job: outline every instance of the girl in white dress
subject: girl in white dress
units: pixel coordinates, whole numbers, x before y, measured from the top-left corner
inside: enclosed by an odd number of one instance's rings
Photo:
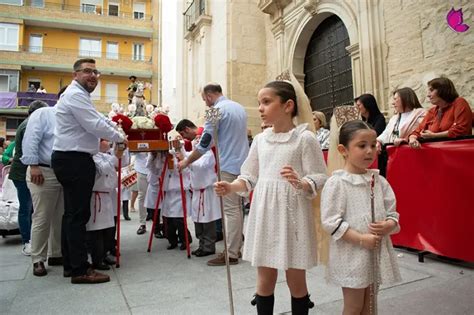
[[[392,189],[386,179],[379,175],[378,170],[371,170],[367,169],[373,162],[377,155],[376,144],[376,132],[365,123],[359,120],[353,120],[343,124],[340,131],[338,149],[339,153],[344,156],[345,164],[343,169],[334,171],[332,175],[324,186],[321,197],[321,216],[323,228],[332,235],[327,273],[329,281],[342,287],[344,302],[344,309],[343,314],[368,314],[370,307],[370,297],[369,286],[374,282],[376,286],[381,283],[388,284],[401,280],[397,259],[389,235],[399,231],[398,218],[395,196]],[[373,249],[377,249],[378,261],[378,275],[373,274],[372,257]],[[375,223],[371,223],[371,194],[373,188],[374,194]]]
[[[224,195],[234,192],[240,193],[254,191],[246,232],[243,259],[251,262],[252,266],[257,266],[257,286],[256,301],[258,314],[273,314],[274,291],[279,269],[285,271],[287,283],[292,296],[291,306],[293,314],[308,314],[308,309],[314,305],[309,299],[306,281],[306,271],[317,264],[317,248],[312,205],[312,200],[326,180],[326,169],[319,143],[313,132],[307,130],[308,124],[295,126],[293,119],[299,110],[294,86],[288,81],[272,81],[258,92],[259,111],[263,122],[272,126],[256,136],[253,142],[248,156],[241,169],[241,174],[233,183],[221,182],[215,183],[215,190],[218,195]]]

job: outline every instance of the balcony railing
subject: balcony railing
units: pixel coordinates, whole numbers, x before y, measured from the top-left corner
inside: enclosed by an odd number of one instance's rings
[[[147,15],[142,12],[121,12],[116,8],[105,8],[98,5],[92,4],[83,3],[81,6],[58,3],[45,2],[41,0],[23,0],[22,6],[31,7],[48,10],[59,10],[73,12],[78,12],[84,14],[99,15],[109,19],[123,19],[146,20],[152,20],[153,16],[151,15]],[[9,3],[0,2],[0,5]]]
[[[198,19],[200,16],[205,14],[205,4],[206,0],[193,0],[186,10],[183,14],[185,18],[185,26],[186,30],[191,31],[196,27],[196,23]]]
[[[83,57],[87,58],[88,57],[96,59],[106,59],[112,61],[126,61],[152,63],[152,56],[139,55],[131,54],[122,54],[100,51],[95,51],[72,49],[57,48],[37,46],[32,46],[20,45],[18,52],[22,52],[29,53],[37,55],[45,54],[46,55]]]

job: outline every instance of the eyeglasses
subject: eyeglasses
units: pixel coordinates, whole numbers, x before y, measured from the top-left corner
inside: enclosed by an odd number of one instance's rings
[[[87,68],[82,69],[76,70],[76,72],[83,72],[83,73],[88,75],[93,74],[97,76],[97,77],[101,75],[101,72],[95,69]]]

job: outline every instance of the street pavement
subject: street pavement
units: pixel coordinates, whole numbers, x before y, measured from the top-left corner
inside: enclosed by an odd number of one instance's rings
[[[154,239],[152,253],[146,252],[149,232],[144,235],[135,235],[138,224],[138,213],[131,213],[132,221],[122,221],[122,259],[120,267],[107,272],[111,278],[110,283],[91,285],[70,283],[70,279],[62,277],[62,267],[47,267],[48,275],[44,277],[33,277],[31,259],[21,254],[20,236],[10,236],[0,240],[0,314],[208,314],[229,314],[228,294],[225,267],[210,267],[205,264],[209,257],[187,259],[185,250],[166,250],[167,240]],[[403,282],[389,287],[382,287],[379,296],[379,314],[474,314],[474,264],[454,264],[439,260],[434,255],[425,257],[425,263],[419,263],[416,254],[397,249]],[[311,298],[316,305],[309,314],[342,314],[342,294],[340,288],[327,284],[324,278],[325,268],[320,266],[309,271],[307,277]],[[256,309],[249,303],[255,291],[256,272],[249,263],[243,262],[231,267],[235,314],[256,314]],[[291,314],[290,295],[282,272],[280,272],[275,294],[275,314]],[[192,221],[189,225],[193,235],[192,249],[197,248]],[[222,250],[224,242],[218,242],[218,249]]]

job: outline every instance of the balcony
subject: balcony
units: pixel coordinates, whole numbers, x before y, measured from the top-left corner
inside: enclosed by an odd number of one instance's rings
[[[84,4],[81,6],[76,6],[67,4],[50,2],[44,2],[40,0],[24,0],[22,5],[11,5],[0,3],[0,17],[13,17],[24,20],[26,25],[30,25],[57,28],[123,35],[145,37],[151,38],[153,34],[153,15],[145,15],[143,12],[121,12],[117,9],[113,9],[103,8],[97,5]]]
[[[185,38],[188,38],[189,34],[196,34],[201,27],[206,24],[210,25],[212,20],[210,16],[206,14],[206,0],[193,0],[186,10],[183,14],[184,16],[185,28],[188,32]]]
[[[71,72],[73,63],[78,59],[90,57],[96,60],[97,66],[104,75],[110,75],[127,76],[132,73],[139,77],[148,78],[152,76],[152,60],[151,56],[120,54],[112,54],[108,52],[88,51],[82,51],[71,49],[52,48],[48,47],[20,46],[18,51],[0,51],[0,60],[2,60],[2,64],[18,65],[25,69],[33,69],[47,71],[52,71]]]

